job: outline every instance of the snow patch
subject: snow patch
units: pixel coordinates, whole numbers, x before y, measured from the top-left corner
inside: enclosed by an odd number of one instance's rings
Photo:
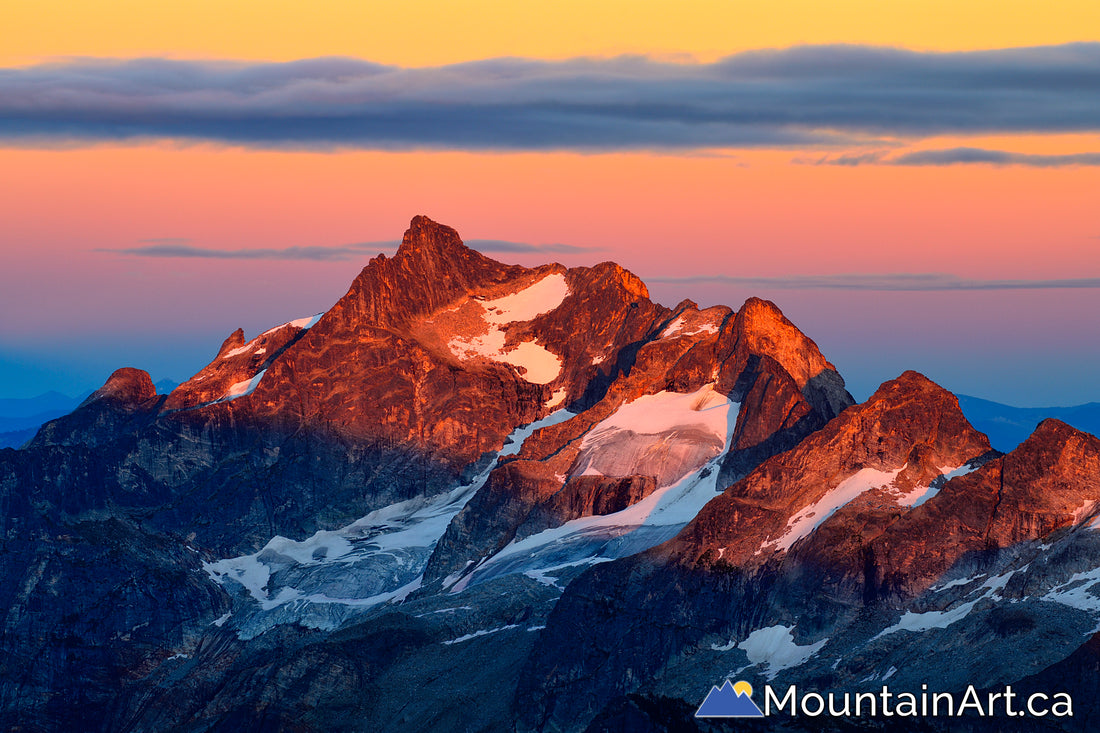
[[[554,412],[549,415],[526,426],[518,428],[507,438],[505,443],[498,455],[503,456],[515,455],[519,453],[523,444],[536,430],[564,422],[576,416],[567,410],[562,409]]]
[[[220,358],[224,359],[246,353],[250,353],[254,351],[257,356],[266,353],[266,348],[261,348],[257,349],[259,339],[267,335],[287,327],[295,327],[303,330],[307,330],[317,323],[324,314],[320,313],[313,316],[297,319],[269,329],[240,347],[231,350],[220,356]]]
[[[912,508],[918,507],[939,493],[944,483],[954,478],[966,475],[976,470],[979,466],[968,464],[958,467],[948,466],[940,468],[940,476],[930,485],[914,487],[911,491],[901,495],[896,502],[901,506]]]
[[[910,491],[903,494],[896,499],[896,503],[903,507],[914,508],[921,505],[939,493],[940,488],[930,485],[922,485],[915,487]]]
[[[1053,602],[1085,611],[1100,612],[1100,584],[1100,567],[1093,570],[1074,574],[1065,582],[1050,590],[1041,600]]]
[[[220,358],[225,359],[235,356],[253,351],[257,347],[256,338],[239,347],[235,348],[223,354]]]
[[[1003,589],[1016,571],[1014,570],[988,579],[970,594],[981,593],[972,599],[945,610],[916,613],[907,611],[898,622],[880,632],[872,638],[876,639],[900,631],[924,632],[933,629],[944,629],[968,616],[977,604],[984,599],[994,597]],[[953,584],[961,584],[967,580],[953,581]]]
[[[486,312],[485,320],[498,326],[512,322],[525,322],[552,311],[559,307],[570,292],[564,275],[559,273],[555,273],[546,276],[530,286],[514,294],[481,303]]]
[[[506,363],[524,370],[521,376],[525,381],[536,384],[548,384],[558,377],[561,371],[562,363],[560,358],[534,341],[522,342],[505,352],[505,332],[498,330],[492,330],[487,334],[467,339],[457,336],[448,341],[448,347],[453,354],[462,358],[484,357],[493,361]]]
[[[813,504],[805,507],[788,520],[786,531],[779,538],[765,542],[760,549],[776,548],[786,552],[798,541],[809,535],[837,511],[866,491],[887,486],[892,483],[902,469],[887,471],[869,468],[863,468],[844,480]]]
[[[875,639],[899,631],[921,632],[936,628],[945,628],[966,617],[971,612],[978,601],[985,597],[984,595],[978,599],[960,604],[948,610],[917,613],[907,611],[897,623],[879,633]]]
[[[551,274],[518,293],[480,303],[484,311],[483,318],[488,327],[488,333],[467,338],[455,335],[447,344],[453,355],[463,358],[483,357],[494,361],[507,363],[524,370],[521,376],[526,381],[537,384],[549,384],[561,374],[562,359],[534,341],[526,341],[505,350],[505,325],[515,322],[525,322],[559,307],[569,293],[564,274]]]
[[[713,389],[713,385],[706,385],[692,393],[661,392],[643,396],[622,405],[613,413],[590,429],[581,441],[577,457],[570,471],[572,475],[604,475],[609,476],[654,475],[661,487],[673,484],[721,453],[726,445],[736,417],[737,405]]]
[[[265,369],[254,375],[251,379],[233,384],[229,389],[223,398],[217,402],[223,402],[232,400],[252,393],[257,387],[267,370]]]
[[[827,643],[828,637],[809,645],[799,646],[794,641],[793,626],[776,625],[754,631],[745,639],[737,644],[737,648],[745,652],[750,664],[738,670],[733,674],[737,674],[750,667],[766,664],[765,675],[769,681],[775,678],[779,672],[804,664]]]
[[[549,400],[546,404],[546,407],[551,408],[557,407],[563,403],[568,394],[568,390],[565,388],[561,388],[554,392]]]
[[[518,624],[511,624],[486,630],[479,630],[448,641],[443,641],[442,644],[447,645],[451,645],[471,640],[475,638],[492,634],[502,631],[518,627]]]
[[[519,573],[547,585],[558,585],[556,571],[609,561],[645,550],[669,539],[697,515],[700,510],[724,488],[717,485],[721,459],[729,447],[729,438],[740,406],[736,403],[727,403],[728,429],[723,431],[726,443],[722,452],[672,485],[659,489],[640,501],[620,511],[611,514],[579,518],[510,543],[496,554],[481,560],[476,567],[454,583],[451,593],[460,593],[469,586],[508,574]]]
[[[482,486],[495,464],[491,463],[469,483],[434,497],[419,497],[383,507],[342,528],[317,532],[301,541],[275,536],[258,553],[204,563],[204,570],[212,579],[238,596],[234,608],[239,618],[234,623],[241,638],[250,638],[279,623],[298,623],[319,628],[334,628],[351,615],[385,603],[400,603],[422,586],[423,572],[433,549],[455,515]],[[539,427],[569,419],[573,415],[562,409],[533,424],[513,431],[508,448],[518,453],[524,440]],[[228,613],[213,623],[221,627],[233,614]],[[459,578],[447,578],[450,584]]]
[[[701,334],[713,334],[718,332],[718,327],[716,324],[708,323],[699,324],[690,330],[686,330],[686,323],[683,316],[679,316],[671,323],[659,334],[658,338],[662,339],[674,336],[691,336]]]
[[[559,578],[550,574],[555,572],[577,567],[598,564],[611,561],[612,558],[594,557],[596,558],[584,558],[546,567],[541,567],[523,571],[524,575],[544,585],[564,591],[564,587],[558,583]]]
[[[604,432],[615,430],[628,430],[642,434],[659,434],[679,427],[698,426],[725,440],[728,427],[728,412],[732,403],[724,395],[713,390],[713,384],[709,384],[692,393],[680,393],[665,391],[643,396],[621,406],[611,415],[595,425],[584,438],[581,449],[597,441]]]
[[[261,336],[276,332],[281,329],[289,326],[307,330],[316,324],[322,317],[325,313],[319,313],[314,315],[290,321],[267,330],[261,334]]]
[[[940,592],[954,587],[966,585],[983,576],[977,575],[953,580],[942,585],[929,587],[929,590],[933,592]]]
[[[1073,515],[1073,523],[1075,526],[1094,512],[1099,502],[1095,500],[1086,500],[1083,504],[1075,509]],[[1095,519],[1089,524],[1090,528],[1096,521]]]
[[[978,465],[966,464],[956,468],[950,468],[946,467],[941,469],[946,480],[950,480],[957,477],[967,475],[981,467]]]

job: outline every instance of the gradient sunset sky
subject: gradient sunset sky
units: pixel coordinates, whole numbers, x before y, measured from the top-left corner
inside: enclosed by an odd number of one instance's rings
[[[1100,400],[1100,2],[983,1],[737,2],[488,2],[153,2],[5,0],[0,18],[0,397],[28,397],[53,388],[71,395],[97,387],[120,365],[181,382],[204,365],[238,325],[247,334],[330,307],[374,253],[392,250],[413,215],[423,214],[455,227],[470,244],[505,262],[586,264],[612,259],[643,277],[659,302],[739,305],[750,294],[773,299],[838,367],[858,400],[907,368],[917,369],[953,391],[1027,407]]]

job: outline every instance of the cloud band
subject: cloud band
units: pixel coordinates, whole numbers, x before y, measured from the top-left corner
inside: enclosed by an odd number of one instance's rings
[[[96,250],[121,255],[155,258],[238,260],[327,261],[344,261],[357,259],[382,252],[393,253],[401,243],[397,241],[374,241],[328,246],[298,246],[282,248],[250,248],[224,249],[194,246],[187,238],[171,238],[141,239],[142,246]],[[465,242],[471,248],[484,252],[521,254],[526,253],[570,254],[600,249],[557,243],[535,244],[498,240],[472,239]]]
[[[716,275],[677,277],[653,277],[643,278],[650,283],[677,284],[720,284],[768,289],[792,290],[903,291],[973,291],[996,290],[1071,289],[1100,289],[1100,278],[1052,279],[998,279],[984,280],[960,278],[952,275],[932,273],[850,274],[775,277],[749,277]]]
[[[957,134],[1100,131],[1100,43],[1061,46],[946,53],[929,53],[865,46],[822,46],[742,53],[711,64],[677,64],[635,57],[541,61],[506,58],[432,68],[403,69],[343,58],[256,64],[145,59],[123,61],[77,60],[0,71],[0,138],[22,145],[84,141],[160,138],[203,140],[262,147],[325,148],[547,150],[695,149],[724,147],[862,145],[889,138]]]

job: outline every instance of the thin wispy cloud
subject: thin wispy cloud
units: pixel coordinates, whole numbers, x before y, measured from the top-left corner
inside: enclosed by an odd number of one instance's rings
[[[143,246],[116,248],[103,248],[96,251],[127,256],[154,258],[207,259],[224,260],[281,260],[326,262],[355,260],[381,253],[394,253],[398,248],[401,242],[387,240],[362,242],[338,245],[295,246],[282,248],[215,248],[190,245],[188,238],[157,238],[138,240]],[[568,254],[591,251],[599,249],[558,243],[534,244],[502,240],[472,239],[465,242],[467,246],[483,252],[504,253],[527,253]]]
[[[958,147],[946,149],[923,150],[891,155],[890,151],[876,151],[825,156],[814,159],[796,158],[794,162],[805,164],[843,166],[882,165],[907,166],[942,166],[966,164],[984,164],[998,166],[1021,166],[1045,168],[1081,166],[1100,166],[1100,153],[1044,154],[1033,154],[968,147]]]
[[[846,153],[819,156],[814,158],[801,156],[793,158],[791,162],[802,165],[826,165],[852,167],[867,165],[881,165],[886,161],[889,151],[872,151],[868,152]]]
[[[180,246],[186,245],[191,242],[191,238],[175,237],[159,237],[157,238],[149,238],[138,240],[140,244]]]
[[[470,247],[482,252],[505,253],[537,253],[560,254],[572,254],[602,250],[602,247],[593,247],[573,245],[558,243],[534,244],[503,240],[473,239],[464,241]]]
[[[682,64],[637,57],[548,61],[505,58],[431,68],[405,69],[346,58],[326,58],[284,63],[207,62],[154,59],[111,61],[82,59],[0,71],[0,138],[16,145],[154,139],[203,140],[244,146],[319,149],[601,150],[854,146],[888,146],[897,140],[949,134],[1082,132],[1100,130],[1100,43],[943,53],[860,46],[818,46],[741,53],[711,64]]]
[[[1072,289],[1100,289],[1100,278],[1042,279],[968,279],[947,274],[929,273],[901,274],[850,274],[765,277],[710,275],[679,277],[649,277],[644,279],[651,283],[678,284],[720,284],[784,290],[910,291],[964,291],[997,290]]]
[[[367,255],[396,249],[397,242],[364,242],[331,246],[295,246],[283,248],[246,248],[224,249],[194,246],[186,244],[156,244],[144,246],[96,250],[121,255],[154,258],[208,259],[229,260],[270,260],[341,261],[361,258]]]

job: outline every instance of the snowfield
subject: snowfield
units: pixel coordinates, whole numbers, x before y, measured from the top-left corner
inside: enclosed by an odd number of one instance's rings
[[[455,336],[448,341],[448,347],[455,356],[464,359],[480,357],[513,365],[522,371],[521,375],[526,381],[536,384],[549,384],[561,374],[562,359],[534,341],[527,341],[505,349],[506,325],[517,322],[527,322],[560,306],[569,292],[564,274],[551,274],[517,293],[492,300],[480,302],[483,312],[483,318],[488,330],[483,334],[471,337]]]

